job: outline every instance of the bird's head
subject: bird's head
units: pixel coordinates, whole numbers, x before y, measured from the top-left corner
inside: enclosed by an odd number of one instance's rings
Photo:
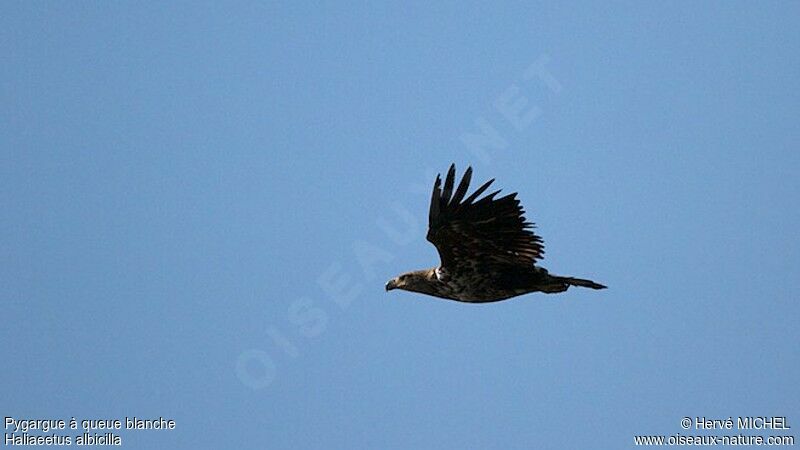
[[[397,289],[416,292],[429,293],[432,288],[432,269],[423,270],[405,273],[388,281],[385,286],[386,291]]]

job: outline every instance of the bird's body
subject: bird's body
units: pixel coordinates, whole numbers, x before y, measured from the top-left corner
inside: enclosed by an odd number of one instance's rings
[[[494,180],[490,180],[465,199],[472,172],[469,167],[454,194],[455,167],[451,166],[442,189],[440,176],[435,182],[431,201],[427,239],[435,245],[441,257],[440,267],[409,272],[389,281],[385,289],[401,289],[463,302],[476,303],[493,302],[532,292],[556,293],[566,291],[570,285],[601,289],[606,287],[589,280],[551,275],[535,263],[544,253],[542,240],[530,230],[534,225],[525,221],[524,212],[514,193],[495,200],[499,190],[475,201]]]

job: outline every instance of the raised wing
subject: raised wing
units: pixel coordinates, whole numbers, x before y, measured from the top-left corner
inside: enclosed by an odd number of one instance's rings
[[[446,269],[454,269],[464,265],[503,265],[507,264],[527,266],[542,258],[544,251],[542,239],[531,231],[533,224],[526,221],[523,208],[514,193],[495,199],[500,190],[495,191],[476,201],[481,194],[491,185],[494,179],[488,181],[464,200],[473,172],[469,166],[454,193],[455,175],[455,166],[451,165],[442,189],[441,177],[437,176],[433,189],[430,207],[427,240],[435,245],[441,258],[441,265]]]

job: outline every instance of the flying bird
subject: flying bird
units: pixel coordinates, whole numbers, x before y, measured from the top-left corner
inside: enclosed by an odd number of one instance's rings
[[[473,169],[468,167],[454,193],[455,177],[455,164],[449,167],[443,188],[439,174],[434,183],[429,213],[427,240],[435,246],[440,256],[440,263],[438,267],[405,273],[386,282],[385,291],[400,289],[462,302],[477,303],[494,302],[533,292],[554,293],[564,292],[571,286],[605,289],[604,285],[585,279],[552,275],[535,263],[544,256],[543,240],[531,230],[534,225],[526,220],[525,213],[515,192],[497,199],[498,190],[478,199],[495,180],[491,179],[466,198]]]

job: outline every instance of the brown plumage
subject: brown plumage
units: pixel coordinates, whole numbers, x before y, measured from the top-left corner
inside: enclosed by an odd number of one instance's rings
[[[473,171],[469,166],[454,193],[455,177],[455,166],[451,165],[442,188],[441,177],[437,176],[433,189],[430,207],[427,240],[434,244],[440,256],[440,267],[404,273],[386,283],[386,290],[401,289],[463,302],[480,303],[497,301],[532,292],[556,293],[566,291],[571,285],[604,290],[603,285],[584,279],[551,275],[544,269],[535,264],[544,254],[543,240],[532,231],[533,224],[526,221],[523,209],[515,193],[498,198],[499,190],[478,199],[495,180],[489,180],[465,199]]]

